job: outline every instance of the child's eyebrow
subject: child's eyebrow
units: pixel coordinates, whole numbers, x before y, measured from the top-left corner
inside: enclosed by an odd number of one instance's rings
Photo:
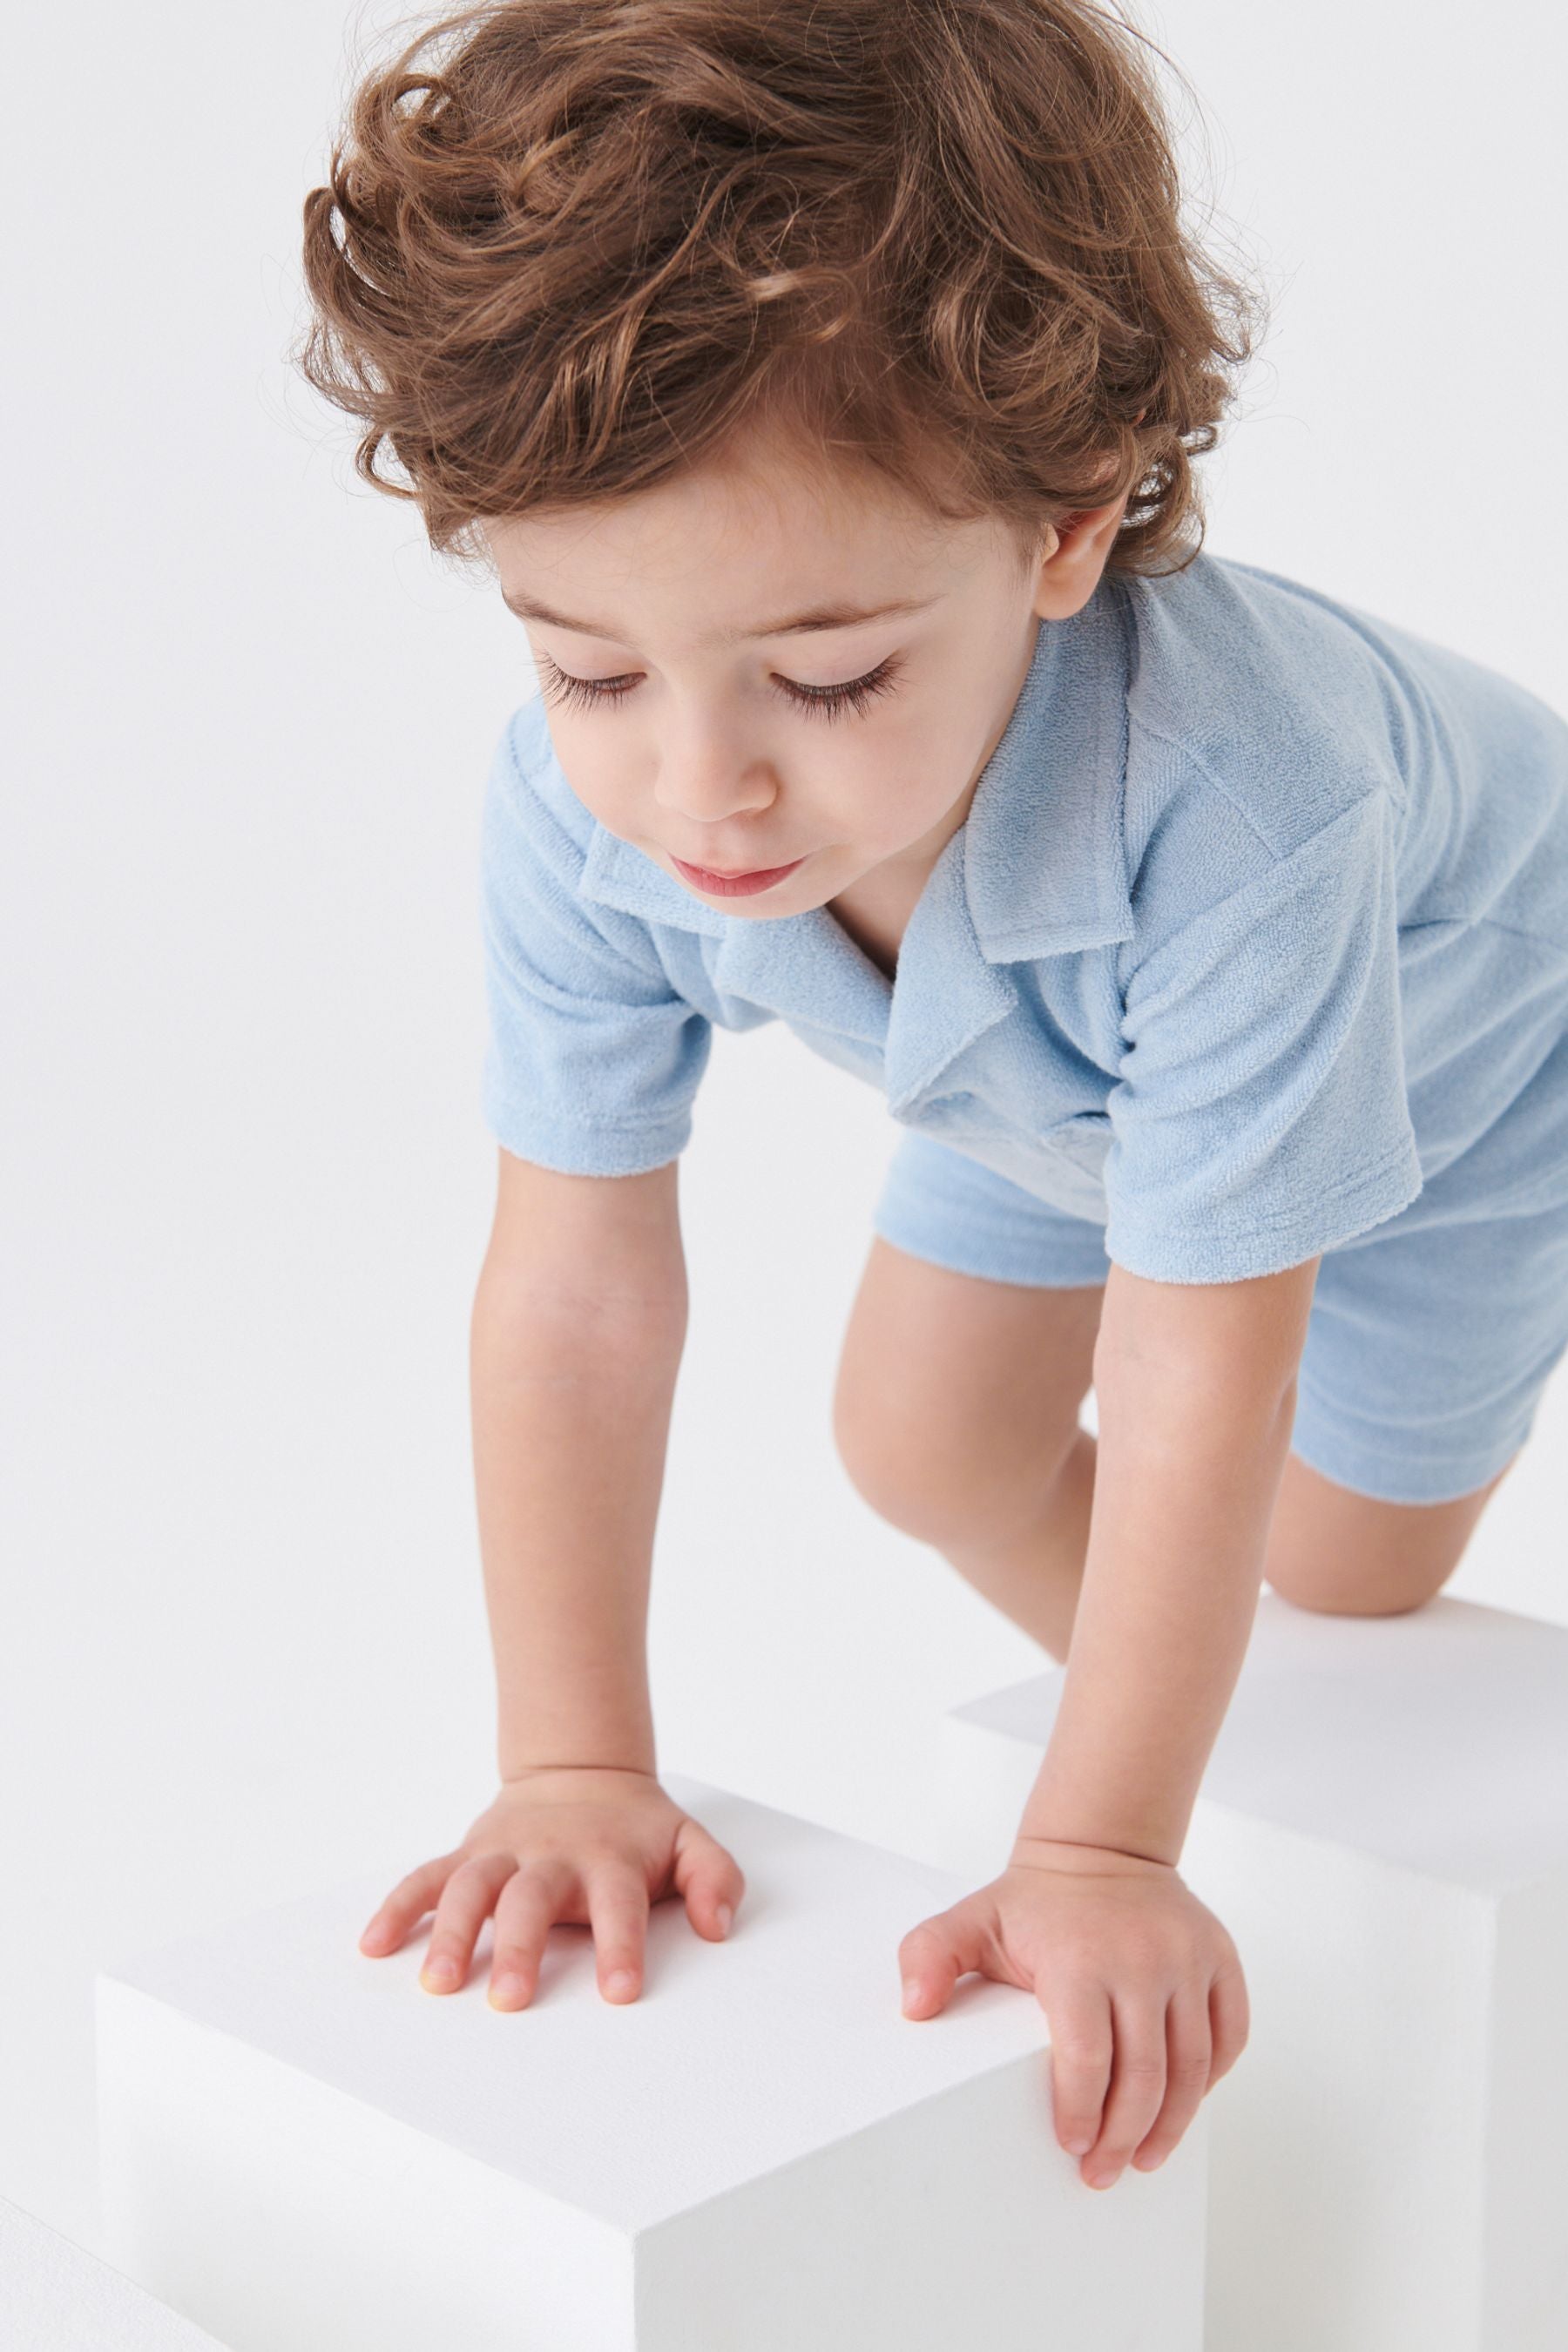
[[[843,604],[825,604],[790,617],[768,623],[753,630],[735,628],[710,632],[707,644],[728,645],[752,638],[846,628],[882,618],[921,612],[938,600],[933,597],[922,600],[899,599],[872,608]],[[632,639],[614,628],[594,621],[573,618],[524,593],[502,592],[502,602],[514,614],[578,634],[628,644]]]

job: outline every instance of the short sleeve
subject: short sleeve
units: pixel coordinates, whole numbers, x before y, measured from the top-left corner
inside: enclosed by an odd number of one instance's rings
[[[480,824],[480,908],[489,1034],[481,1084],[482,1115],[499,1143],[518,1156],[565,1172],[616,1176],[644,1171],[677,1158],[690,1139],[692,1103],[711,1047],[709,1019],[672,987],[646,926],[615,909],[593,908],[576,893],[593,820],[561,782],[532,774],[520,751],[518,713],[496,748]]]
[[[1390,1218],[1418,1195],[1423,1180],[1405,1087],[1400,1004],[1394,803],[1380,789],[1367,793],[1236,891],[1176,926],[1122,978],[1122,1056],[1107,1104],[1111,1135],[1104,1166],[1107,1255],[1133,1272],[1165,1282],[1214,1283],[1284,1271]]]

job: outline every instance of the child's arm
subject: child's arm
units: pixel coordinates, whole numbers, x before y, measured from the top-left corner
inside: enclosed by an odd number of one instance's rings
[[[1315,1258],[1281,1274],[1216,1285],[1150,1282],[1112,1264],[1093,1361],[1099,1429],[1094,1502],[1067,1680],[1047,1753],[1021,1824],[1021,1834],[1107,1847],[1174,1864],[1181,1852],[1200,1780],[1233,1693],[1252,1628],[1271,1517],[1289,1445],[1297,1373],[1319,1261]]]
[[[1272,1512],[1289,1445],[1297,1374],[1319,1259],[1279,1274],[1219,1285],[1151,1282],[1111,1264],[1093,1367],[1100,1427],[1090,1530],[1058,1716],[1006,1870],[988,1886],[910,1932],[900,1949],[900,1969],[922,1989],[906,2006],[913,2015],[936,2014],[963,1970],[975,1967],[1035,1989],[1050,2016],[1056,2130],[1094,2185],[1110,2185],[1134,2153],[1144,2168],[1167,2154],[1247,2039],[1246,1992],[1234,1944],[1175,1871],[1201,1776],[1237,1681],[1252,1627]]]
[[[476,1292],[471,1327],[471,1383],[477,1509],[498,1687],[499,1796],[454,1851],[413,1871],[388,1897],[360,1939],[374,1956],[395,1950],[427,1909],[437,1914],[422,1975],[429,1990],[454,1990],[465,1980],[481,1925],[495,1911],[491,2001],[516,2008],[532,1998],[550,1926],[559,1918],[594,1928],[601,1990],[618,2000],[640,1989],[648,1903],[679,1892],[699,1933],[721,1937],[744,1885],[734,1860],[658,1787],[645,1654],[651,1557],[674,1387],[684,1342],[688,1295],[677,1208],[677,1163],[613,1179],[559,1173],[502,1151],[495,1223]]]
[[[687,1286],[677,1202],[678,1161],[633,1177],[595,1178],[559,1173],[501,1151],[495,1222],[476,1291],[470,1330],[470,1376],[477,1513],[498,1691],[498,1764],[503,1781],[538,1765],[617,1765],[651,1773],[656,1764],[645,1646],[652,1553],[672,1399],[687,1328]]]

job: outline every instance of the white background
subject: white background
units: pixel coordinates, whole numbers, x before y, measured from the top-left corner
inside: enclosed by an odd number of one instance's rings
[[[167,0],[158,8],[24,12],[8,30],[5,851],[0,865],[0,1018],[4,1045],[0,1737],[0,2190],[81,2239],[94,2234],[89,1979],[98,1964],[335,1878],[445,1850],[490,1793],[492,1721],[467,1447],[467,1314],[490,1208],[495,1153],[477,1110],[482,1010],[474,873],[482,777],[505,714],[531,689],[521,632],[486,590],[432,562],[413,509],[372,494],[350,470],[351,431],[284,364],[302,312],[299,222],[356,57],[380,51],[388,9],[281,0],[265,16]],[[1424,0],[1171,0],[1138,17],[1181,65],[1194,205],[1218,205],[1222,243],[1263,273],[1276,317],[1225,446],[1207,464],[1210,549],[1281,571],[1492,663],[1565,710],[1562,16],[1538,0],[1492,14]],[[694,1301],[657,1554],[651,1653],[662,1762],[895,1845],[920,1822],[938,1713],[1047,1662],[929,1550],[877,1522],[835,1460],[827,1427],[831,1378],[893,1129],[875,1095],[775,1027],[717,1039],[681,1182]],[[1559,1379],[1450,1590],[1568,1623],[1568,1385]]]

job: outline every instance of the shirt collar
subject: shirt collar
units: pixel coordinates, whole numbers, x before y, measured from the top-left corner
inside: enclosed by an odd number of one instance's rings
[[[946,845],[923,894],[950,906],[961,896],[975,949],[987,963],[999,964],[1085,949],[1129,938],[1134,929],[1121,838],[1131,626],[1125,592],[1114,575],[1106,575],[1078,615],[1040,625],[1023,688],[977,783],[965,823]],[[577,887],[581,898],[723,940],[740,933],[783,934],[793,926],[810,926],[815,942],[836,932],[854,957],[867,962],[826,908],[771,919],[731,916],[706,905],[644,853],[595,823]],[[962,889],[950,888],[955,864]]]

